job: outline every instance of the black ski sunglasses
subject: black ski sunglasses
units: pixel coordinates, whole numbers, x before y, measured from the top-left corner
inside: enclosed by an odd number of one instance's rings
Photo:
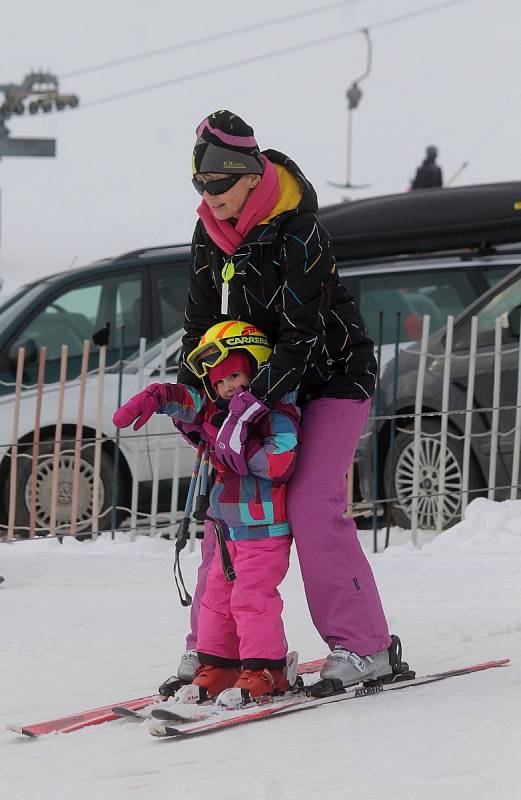
[[[198,193],[202,196],[205,191],[210,195],[215,196],[223,194],[230,190],[240,179],[243,175],[239,174],[233,174],[219,179],[211,180],[207,182],[203,182],[194,177],[192,180],[193,185]]]

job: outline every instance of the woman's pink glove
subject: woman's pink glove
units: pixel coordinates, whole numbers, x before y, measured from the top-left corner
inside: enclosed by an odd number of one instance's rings
[[[142,391],[135,395],[114,413],[113,418],[114,425],[119,428],[126,428],[136,420],[133,430],[137,431],[146,423],[155,412],[161,409],[170,403],[178,401],[177,394],[177,385],[168,383],[162,384],[155,383],[148,386]]]

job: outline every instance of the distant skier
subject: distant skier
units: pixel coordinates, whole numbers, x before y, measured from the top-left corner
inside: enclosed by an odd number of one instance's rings
[[[287,645],[281,615],[283,604],[277,588],[288,571],[291,538],[286,507],[286,483],[294,469],[299,428],[300,411],[295,404],[296,391],[288,392],[268,410],[259,402],[247,410],[251,425],[248,436],[239,438],[245,449],[247,474],[239,474],[219,459],[219,429],[228,412],[239,420],[245,412],[245,388],[273,353],[267,338],[255,325],[227,320],[212,326],[187,358],[188,365],[202,381],[204,390],[181,384],[153,384],[132,398],[114,414],[116,427],[126,427],[135,421],[138,429],[155,412],[168,414],[184,436],[197,435],[209,444],[214,473],[208,517],[216,536],[217,544],[206,580],[205,592],[200,602],[197,642],[198,668],[186,699],[192,701],[213,697],[234,686],[255,698],[289,689],[286,673]]]
[[[426,148],[426,157],[421,165],[417,169],[415,177],[412,182],[410,188],[412,190],[438,188],[443,186],[442,170],[436,163],[436,159],[439,152],[435,146],[431,145]]]

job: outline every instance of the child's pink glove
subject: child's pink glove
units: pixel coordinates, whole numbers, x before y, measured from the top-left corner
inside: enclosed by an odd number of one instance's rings
[[[217,435],[215,443],[215,455],[221,462],[240,475],[248,475],[245,453],[245,446],[248,433],[248,427],[252,422],[268,412],[269,408],[250,392],[244,389],[238,389],[230,400],[229,407],[229,412]]]
[[[174,384],[167,383],[163,384],[156,383],[148,386],[142,391],[135,395],[114,413],[113,418],[113,422],[116,427],[121,428],[127,427],[136,421],[133,430],[137,431],[146,423],[155,412],[172,402],[177,402],[178,387]]]

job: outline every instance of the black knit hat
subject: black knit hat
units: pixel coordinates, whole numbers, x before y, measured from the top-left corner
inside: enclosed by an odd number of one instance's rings
[[[222,110],[215,112],[203,120],[196,129],[197,140],[194,148],[192,162],[192,175],[207,172],[213,172],[227,174],[262,174],[264,170],[261,154],[255,138],[253,129],[238,116],[227,110]]]

